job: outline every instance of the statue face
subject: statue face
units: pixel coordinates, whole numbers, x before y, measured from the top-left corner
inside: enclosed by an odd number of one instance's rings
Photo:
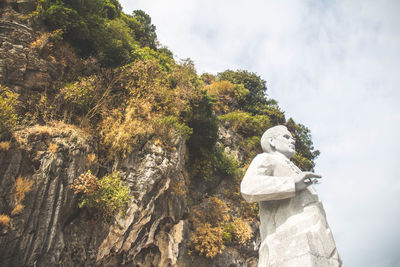
[[[288,158],[294,157],[295,153],[295,140],[292,136],[290,132],[287,130],[280,132],[276,137],[271,140],[271,144],[275,149],[278,152],[284,155]]]

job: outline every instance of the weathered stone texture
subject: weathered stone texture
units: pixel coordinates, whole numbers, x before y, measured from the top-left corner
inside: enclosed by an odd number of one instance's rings
[[[23,201],[24,209],[21,214],[12,216],[12,226],[8,228],[3,228],[3,233],[0,237],[0,266],[31,266],[35,264],[51,266],[57,264],[62,250],[65,245],[63,231],[64,226],[69,222],[76,212],[76,204],[75,197],[68,186],[85,168],[85,156],[93,149],[88,142],[83,142],[80,138],[70,139],[70,136],[53,136],[45,132],[33,131],[26,134],[25,138],[20,139],[22,143],[14,142],[9,150],[0,152],[0,181],[1,185],[0,192],[2,199],[0,208],[2,214],[10,214],[15,205],[14,188],[14,183],[18,176],[25,177],[34,182],[32,188]],[[50,143],[58,144],[57,153],[50,152],[47,148]]]
[[[31,43],[35,41],[35,35],[33,31],[30,27],[14,21],[5,19],[0,19],[0,83],[5,84],[13,88],[23,88],[27,90],[43,90],[50,85],[51,81],[56,79],[58,75],[56,66],[50,62],[41,58],[36,50],[31,47]]]

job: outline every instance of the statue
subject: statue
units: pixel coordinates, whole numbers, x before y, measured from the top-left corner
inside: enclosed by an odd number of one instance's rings
[[[268,129],[261,138],[261,145],[264,152],[256,156],[251,163],[241,183],[241,194],[247,202],[259,202],[260,228],[261,242],[259,250],[259,260],[258,267],[333,267],[342,266],[342,262],[338,254],[331,231],[327,223],[325,214],[322,204],[319,200],[315,190],[311,185],[322,176],[309,172],[303,172],[289,160],[295,155],[295,140],[285,126],[280,125]]]

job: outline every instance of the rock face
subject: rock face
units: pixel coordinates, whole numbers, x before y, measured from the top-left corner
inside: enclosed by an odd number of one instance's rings
[[[74,130],[49,129],[49,127],[35,127],[20,133],[19,142],[13,142],[8,150],[0,152],[0,181],[1,185],[0,192],[2,199],[0,208],[3,214],[10,214],[16,205],[15,189],[14,185],[17,178],[22,177],[33,182],[32,190],[28,191],[22,203],[24,207],[22,213],[12,216],[12,225],[8,228],[2,228],[2,234],[0,238],[0,266],[32,266],[36,264],[43,266],[48,264],[55,265],[59,262],[60,256],[65,246],[63,230],[76,214],[76,198],[68,186],[78,174],[85,170],[85,158],[93,149],[90,141],[83,138],[83,134]],[[49,152],[49,145],[53,145],[54,149]]]
[[[94,220],[87,210],[77,208],[77,200],[69,186],[75,178],[90,168],[94,174],[98,169],[97,164],[88,165],[87,161],[88,155],[97,151],[92,139],[83,132],[66,125],[38,126],[17,133],[17,140],[13,142],[8,150],[0,152],[0,192],[2,199],[0,206],[1,213],[10,215],[15,205],[14,192],[14,184],[17,177],[26,177],[34,182],[31,191],[27,192],[23,201],[24,209],[20,214],[11,216],[12,226],[1,229],[0,242],[0,266],[183,266],[256,266],[254,255],[246,258],[239,250],[229,248],[212,260],[188,254],[189,250],[187,244],[191,234],[187,217],[188,208],[187,201],[187,176],[185,168],[186,145],[183,139],[178,137],[174,140],[172,149],[166,149],[158,140],[149,140],[140,152],[134,153],[121,162],[116,162],[114,168],[120,171],[124,181],[130,186],[134,198],[125,217],[119,218],[111,224]],[[249,250],[256,251],[256,247]]]
[[[2,18],[0,21],[0,83],[9,85],[9,86],[18,89],[15,91],[20,91],[20,88],[39,90],[42,90],[49,86],[50,82],[57,79],[58,75],[56,65],[39,57],[37,51],[31,48],[31,43],[35,41],[35,35],[31,27],[27,26],[16,21]],[[12,10],[8,12],[15,14]]]
[[[184,163],[185,147],[183,139],[177,138],[171,151],[167,151],[159,144],[148,142],[140,154],[131,155],[116,167],[121,170],[135,195],[135,202],[129,209],[125,218],[119,220],[111,227],[109,232],[99,248],[99,252],[97,256],[97,263],[108,266],[115,266],[115,263],[142,266],[161,266],[176,265],[178,253],[178,247],[181,242],[185,223],[182,219],[186,208],[186,190],[184,173],[185,161]]]
[[[12,226],[3,230],[0,240],[0,266],[56,266],[60,263],[64,266],[92,266],[96,264],[106,266],[126,265],[151,266],[176,266],[180,244],[183,240],[183,233],[186,226],[183,217],[186,206],[186,191],[184,179],[184,166],[185,146],[182,138],[177,138],[171,152],[164,149],[150,140],[140,153],[130,156],[116,167],[122,174],[126,183],[130,185],[135,198],[126,215],[110,225],[89,219],[87,214],[77,209],[76,199],[69,186],[78,175],[90,168],[95,171],[96,167],[87,165],[86,156],[95,151],[90,138],[84,139],[85,134],[74,129],[62,128],[58,125],[53,127],[34,127],[18,134],[21,140],[12,144],[8,151],[0,151],[1,181],[1,195],[3,199],[0,208],[3,213],[10,214],[15,204],[13,186],[17,177],[24,176],[33,182],[33,189],[27,193],[23,203],[25,207],[21,214],[12,216]],[[56,151],[49,151],[50,144],[56,144]]]
[[[23,97],[31,97],[35,91],[37,93],[53,89],[57,82],[74,79],[97,68],[97,64],[90,59],[86,60],[80,60],[76,55],[72,48],[67,44],[53,45],[48,46],[52,33],[43,32],[37,29],[44,26],[38,25],[31,19],[27,19],[27,15],[22,14],[9,7],[0,10],[0,83],[8,87]],[[35,1],[24,0],[17,3],[14,1],[18,8]]]

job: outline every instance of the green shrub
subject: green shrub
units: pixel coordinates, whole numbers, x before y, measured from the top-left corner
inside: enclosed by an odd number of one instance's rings
[[[100,180],[89,171],[79,176],[70,187],[75,193],[80,195],[78,206],[81,207],[93,208],[102,212],[104,218],[107,218],[115,216],[119,214],[124,215],[127,209],[130,198],[129,193],[130,192],[129,187],[123,185],[118,172],[114,172],[105,176]]]
[[[99,188],[101,192],[100,197],[100,202],[103,202],[107,206],[107,210],[110,215],[114,215],[120,213],[125,214],[130,198],[129,194],[130,192],[129,187],[124,185],[119,177],[119,172],[114,172],[110,174],[103,177],[99,182]]]
[[[184,123],[180,122],[178,118],[174,116],[167,116],[157,120],[154,122],[154,126],[156,130],[161,136],[168,137],[171,130],[177,132],[184,137],[185,140],[189,139],[190,136],[193,132],[193,130]]]
[[[19,102],[18,99],[19,95],[18,94],[13,92],[6,87],[0,85],[0,138],[3,134],[3,133],[11,131],[17,125],[19,118],[17,114],[15,109]]]
[[[226,154],[222,148],[218,149],[215,153],[215,168],[218,173],[223,176],[233,176],[238,174],[239,167],[240,163],[236,160],[234,156]]]
[[[233,239],[234,225],[232,223],[228,223],[224,225],[223,230],[222,236],[224,243],[230,244],[231,243],[232,243]]]
[[[95,93],[96,85],[96,76],[92,76],[83,78],[73,83],[69,83],[60,90],[65,101],[71,105],[75,113],[79,113],[83,115],[87,114],[92,105],[93,104],[96,92]]]
[[[220,121],[221,120],[230,122],[233,129],[245,137],[256,136],[261,136],[265,130],[271,127],[271,122],[269,116],[265,115],[251,115],[250,113],[237,111],[223,115],[219,116]]]
[[[137,44],[132,51],[132,60],[156,60],[159,65],[166,71],[170,71],[174,68],[175,62],[172,55],[169,53],[170,51],[166,49],[160,49],[156,51],[148,47],[139,47]]]
[[[257,135],[255,136],[248,137],[243,140],[240,145],[242,147],[245,154],[245,157],[250,160],[256,156],[257,154],[262,153],[261,144],[261,136]]]

